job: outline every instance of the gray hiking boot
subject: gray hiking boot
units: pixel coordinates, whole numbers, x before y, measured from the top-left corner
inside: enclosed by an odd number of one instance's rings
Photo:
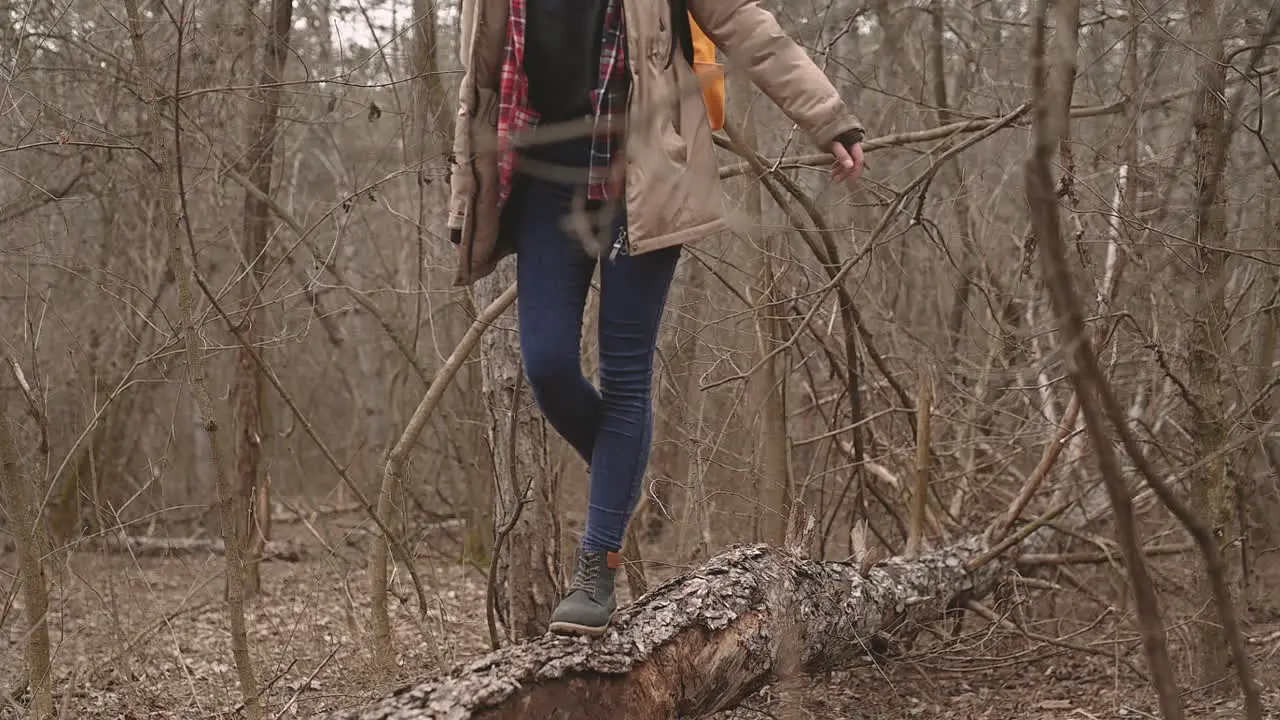
[[[621,565],[621,556],[614,552],[596,552],[588,553],[578,550],[574,577],[567,594],[552,614],[549,631],[560,634],[603,635],[617,606],[615,590],[616,569]]]

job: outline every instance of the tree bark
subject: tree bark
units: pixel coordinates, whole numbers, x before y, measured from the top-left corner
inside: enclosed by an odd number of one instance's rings
[[[939,619],[958,596],[977,598],[988,592],[1012,565],[1007,556],[970,571],[967,566],[986,552],[987,544],[978,536],[915,560],[890,559],[861,574],[852,562],[814,562],[762,544],[732,548],[703,566],[652,589],[643,601],[620,610],[607,634],[594,642],[548,635],[533,642],[496,651],[443,678],[401,688],[377,702],[327,715],[330,720],[485,720],[609,718],[613,720],[662,720],[699,717],[735,706],[763,686],[790,676],[848,667],[881,648],[896,629]],[[1047,531],[1032,534],[1032,545],[1041,545]]]
[[[52,694],[51,649],[47,618],[49,598],[42,558],[44,554],[45,536],[39,510],[39,486],[21,475],[8,412],[4,404],[5,393],[0,392],[0,486],[6,518],[17,547],[22,584],[21,588],[27,622],[26,635],[27,684],[32,695],[30,719],[35,720],[50,720],[55,716]]]
[[[703,317],[709,306],[707,302],[706,281],[709,271],[700,262],[688,265],[688,276],[682,288],[690,313],[680,315],[675,322],[689,334],[687,363],[675,366],[684,374],[682,385],[679,462],[669,473],[669,477],[684,488],[680,520],[681,530],[677,536],[676,557],[679,562],[704,561],[710,556],[711,539],[708,505],[712,500],[706,488],[708,456],[712,451],[701,444],[704,433],[704,417],[707,411],[708,398],[700,389],[697,368],[699,344],[705,342],[700,336],[706,329],[708,324]]]
[[[756,487],[755,540],[777,546],[783,546],[794,494],[790,468],[787,429],[785,355],[776,355],[776,348],[783,343],[777,316],[779,309],[774,257],[782,250],[778,234],[768,231],[764,216],[764,192],[760,180],[749,180],[746,196],[746,209],[759,228],[754,243],[743,245],[746,263],[754,271],[755,289],[748,295],[753,307],[754,353],[758,369],[747,380],[749,436],[758,439],[754,446]],[[746,152],[758,151],[757,123],[748,99],[756,96],[756,90],[744,79],[736,83],[735,94],[744,99],[738,106],[743,116],[742,137]]]
[[[1218,156],[1224,152],[1226,67],[1217,7],[1211,0],[1190,0],[1191,25],[1197,30],[1198,84],[1193,105],[1196,202],[1195,237],[1198,274],[1189,279],[1197,287],[1189,334],[1188,374],[1199,405],[1193,409],[1192,433],[1199,457],[1214,458],[1198,467],[1190,482],[1192,497],[1220,546],[1239,528],[1236,510],[1236,482],[1221,451],[1228,439],[1225,370],[1223,364],[1229,356],[1225,332],[1229,321],[1226,294],[1227,229],[1222,200],[1222,176],[1226,158]],[[1199,685],[1225,689],[1231,684],[1216,682],[1231,675],[1228,644],[1220,626],[1207,618],[1198,623],[1197,658]],[[1238,564],[1231,561],[1239,555],[1224,548],[1223,558],[1228,564],[1229,590],[1233,597],[1238,591]],[[1212,588],[1206,575],[1201,577],[1201,590],[1206,609],[1213,606]]]
[[[787,378],[785,353],[770,357],[783,342],[775,313],[779,313],[772,256],[779,247],[777,236],[762,237],[764,246],[757,251],[757,278],[759,289],[754,298],[755,310],[755,349],[760,368],[748,381],[748,391],[754,416],[752,437],[758,438],[756,463],[757,491],[757,540],[777,546],[783,545],[793,504],[797,502],[790,465],[786,402]],[[757,182],[749,196],[760,200],[761,192]],[[750,200],[748,204],[759,210],[762,204]]]
[[[457,396],[461,399],[455,407],[463,426],[454,430],[456,440],[473,463],[467,466],[465,483],[466,525],[462,551],[462,561],[486,565],[493,551],[495,497],[493,479],[493,456],[486,452],[484,427],[485,411],[482,401],[483,377],[480,358],[469,361],[458,373]],[[464,312],[463,319],[476,317],[480,310],[465,293],[457,293]]]
[[[248,347],[241,347],[237,354],[236,378],[233,391],[237,433],[235,455],[240,525],[232,530],[239,532],[245,549],[245,595],[252,596],[261,592],[260,559],[270,536],[270,523],[268,478],[262,466],[264,444],[269,437],[263,379]],[[252,94],[246,129],[247,149],[242,170],[263,196],[270,196],[281,94],[278,85],[287,57],[287,44],[292,24],[293,0],[271,0],[271,25],[266,30],[258,86]],[[269,205],[255,193],[245,193],[241,250],[244,267],[238,290],[245,309],[241,320],[249,343],[256,343],[263,335],[263,280],[267,273],[267,263],[263,262],[271,217]]]
[[[693,444],[687,440],[692,434],[692,425],[703,399],[698,389],[696,366],[701,341],[699,335],[705,325],[704,268],[695,259],[685,264],[683,281],[678,280],[678,311],[671,313],[674,330],[670,350],[666,354],[665,373],[658,383],[656,404],[659,410],[654,436],[653,455],[650,466],[654,480],[646,491],[652,499],[639,507],[632,525],[638,527],[641,539],[648,542],[657,542],[676,523],[678,499],[682,497],[686,505],[693,500],[690,491]],[[677,546],[685,540],[682,534],[677,540]]]
[[[1280,582],[1274,569],[1280,566],[1280,562],[1267,550],[1280,544],[1280,440],[1267,437],[1261,430],[1273,415],[1271,398],[1277,390],[1273,385],[1276,351],[1280,343],[1280,269],[1272,272],[1274,288],[1266,305],[1269,309],[1259,316],[1256,326],[1252,385],[1259,398],[1251,415],[1253,429],[1259,432],[1258,448],[1252,455],[1253,470],[1245,487],[1243,505],[1248,516],[1246,544],[1248,549],[1246,557],[1250,573],[1245,590],[1245,600],[1249,611],[1263,617],[1280,617]],[[1272,245],[1280,238],[1280,233],[1273,230],[1271,234]]]
[[[551,529],[551,489],[541,448],[546,448],[546,431],[541,416],[537,414],[527,383],[523,382],[516,313],[512,312],[509,326],[491,328],[481,339],[482,394],[490,417],[490,443],[495,481],[495,511],[504,527],[514,512],[519,513],[504,542],[505,553],[500,562],[497,587],[490,588],[499,602],[499,612],[512,638],[518,641],[545,633],[557,596],[557,539]],[[515,281],[515,263],[507,262],[477,285],[478,305],[486,306]]]

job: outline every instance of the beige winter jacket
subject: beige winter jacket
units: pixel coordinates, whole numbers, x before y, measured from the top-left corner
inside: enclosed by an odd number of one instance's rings
[[[633,88],[627,118],[625,185],[629,254],[638,254],[699,239],[726,229],[725,212],[710,127],[697,78],[681,52],[673,52],[669,0],[623,0],[627,45]],[[498,90],[508,13],[508,0],[462,0],[462,61],[464,68],[456,126],[448,226],[459,240],[456,285],[467,285],[491,273],[509,249],[499,247],[497,128]],[[727,57],[731,71],[742,71],[796,123],[818,148],[824,151],[839,134],[863,127],[849,111],[831,82],[804,51],[784,33],[774,17],[755,0],[687,0],[693,18]]]

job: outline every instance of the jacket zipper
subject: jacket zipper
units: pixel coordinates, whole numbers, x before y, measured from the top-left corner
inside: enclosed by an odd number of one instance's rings
[[[630,255],[630,246],[627,227],[623,226],[614,242],[609,256],[610,262],[615,262],[620,252],[624,255]]]

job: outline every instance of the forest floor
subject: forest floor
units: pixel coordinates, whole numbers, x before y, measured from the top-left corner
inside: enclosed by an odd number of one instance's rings
[[[58,700],[65,719],[230,718],[242,715],[221,602],[223,559],[219,556],[133,558],[127,555],[81,552],[50,574],[55,585],[51,620]],[[257,675],[269,685],[270,718],[298,718],[367,700],[395,686],[434,675],[444,663],[461,663],[488,650],[483,577],[476,569],[445,561],[419,563],[432,605],[430,622],[420,621],[407,577],[394,578],[393,615],[400,668],[394,678],[373,670],[367,635],[369,607],[363,543],[343,541],[350,524],[278,525],[276,537],[310,543],[312,556],[301,562],[266,562],[262,568],[265,595],[250,604],[249,623]],[[963,642],[947,651],[767,689],[726,718],[757,720],[933,718],[960,720],[1030,718],[1158,718],[1154,695],[1140,677],[1116,659],[1032,642],[997,630],[970,615]],[[0,682],[6,690],[16,687],[22,665],[21,600],[6,592],[9,601],[0,608]],[[1280,640],[1254,646],[1270,717],[1280,718]],[[1133,628],[1099,625],[1092,633],[1073,636],[1070,642],[1105,649],[1119,648],[1143,668]],[[1190,719],[1243,718],[1237,693],[1216,702],[1193,692],[1184,699]],[[1176,662],[1183,670],[1188,665],[1178,632],[1170,632]],[[13,581],[12,553],[0,555],[6,586]],[[0,719],[20,718],[21,714],[0,699]],[[1253,635],[1275,635],[1264,628],[1251,628]]]

